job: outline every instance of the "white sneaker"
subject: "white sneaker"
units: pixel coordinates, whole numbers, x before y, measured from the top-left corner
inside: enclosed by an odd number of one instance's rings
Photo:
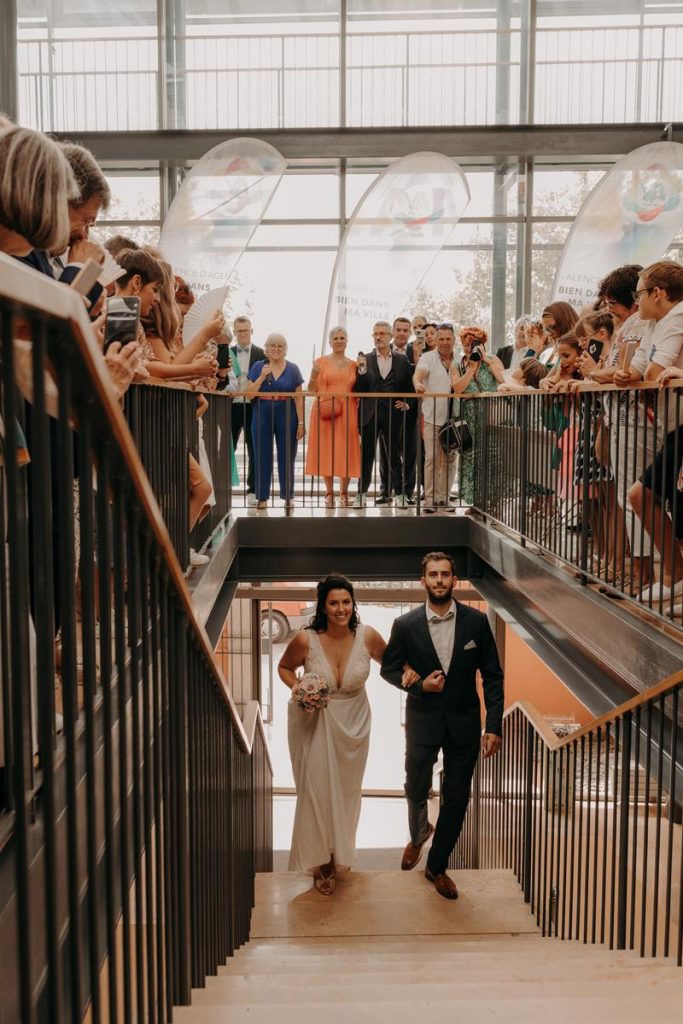
[[[354,500],[353,505],[354,508],[361,508],[366,507],[367,503],[367,494],[359,493]]]
[[[660,581],[643,590],[637,600],[645,604],[652,603],[655,608],[661,600],[665,606],[670,601],[672,596],[677,597],[683,596],[683,580],[679,580],[674,583],[673,587],[666,586]]]
[[[253,492],[249,492],[246,497],[246,503],[248,507],[254,507],[258,504],[258,500]]]
[[[195,551],[194,549],[190,548],[190,566],[195,567],[207,564],[209,563],[210,559],[208,555],[202,554]]]

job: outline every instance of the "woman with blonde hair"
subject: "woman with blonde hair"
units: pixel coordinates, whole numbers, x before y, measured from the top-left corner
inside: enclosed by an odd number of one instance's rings
[[[331,353],[315,360],[307,390],[318,393],[312,413],[309,428],[309,443],[306,460],[305,473],[311,476],[323,476],[326,490],[325,504],[329,509],[335,505],[334,478],[340,477],[340,505],[347,507],[351,504],[348,493],[349,479],[361,475],[360,444],[357,423],[357,398],[336,397],[353,390],[357,372],[356,363],[345,355],[348,338],[345,328],[333,327],[329,333]]]
[[[304,414],[304,401],[302,393],[303,378],[298,366],[286,360],[287,340],[281,333],[270,333],[267,338],[264,347],[266,358],[255,362],[248,371],[246,397],[251,399],[253,411],[251,427],[255,457],[255,492],[258,509],[266,509],[270,495],[272,477],[273,443],[277,446],[278,473],[280,494],[287,507],[293,507],[294,465],[298,443],[305,435]],[[296,398],[281,397],[282,393],[296,393]]]
[[[34,249],[62,252],[68,245],[70,233],[68,201],[78,196],[78,188],[69,164],[61,148],[46,135],[19,126],[12,126],[0,131],[0,251],[15,257],[26,256]]]

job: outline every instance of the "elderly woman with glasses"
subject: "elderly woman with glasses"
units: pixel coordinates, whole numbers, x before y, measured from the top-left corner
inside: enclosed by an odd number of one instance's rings
[[[477,327],[463,327],[459,333],[464,355],[459,365],[453,364],[450,371],[451,382],[454,394],[459,395],[495,392],[505,379],[505,372],[499,357],[488,353],[486,347],[488,337],[486,331]],[[465,504],[473,504],[476,492],[475,479],[477,464],[483,453],[476,451],[482,442],[484,407],[480,401],[466,401],[461,404],[461,412],[469,427],[473,441],[472,449],[460,459],[461,470],[460,497]],[[493,470],[494,455],[500,455],[490,450],[486,454],[485,465]]]
[[[252,401],[253,414],[251,427],[255,458],[255,493],[258,509],[266,509],[270,495],[272,477],[273,443],[277,446],[278,474],[281,496],[287,507],[293,506],[294,466],[298,443],[305,433],[304,418],[303,377],[298,366],[286,360],[287,340],[281,333],[271,333],[267,338],[264,347],[266,359],[255,362],[248,372],[246,394]],[[294,392],[294,397],[280,397]]]

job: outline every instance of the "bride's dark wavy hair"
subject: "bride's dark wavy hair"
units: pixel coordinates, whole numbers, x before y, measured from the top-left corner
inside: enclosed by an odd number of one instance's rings
[[[349,630],[355,634],[360,620],[353,585],[348,578],[338,573],[332,573],[323,578],[317,585],[317,600],[315,613],[311,619],[308,628],[318,633],[326,631],[328,624],[327,615],[325,611],[325,604],[330,591],[337,589],[341,589],[348,592],[352,600],[353,605],[352,612],[349,622]]]

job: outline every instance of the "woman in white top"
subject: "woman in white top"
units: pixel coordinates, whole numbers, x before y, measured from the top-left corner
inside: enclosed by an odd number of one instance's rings
[[[413,379],[416,393],[423,396],[422,407],[424,429],[423,438],[425,456],[424,465],[424,483],[425,499],[422,509],[425,513],[432,513],[439,509],[446,511],[454,510],[448,502],[457,467],[457,456],[455,452],[447,453],[442,450],[439,440],[439,430],[449,417],[449,397],[428,397],[434,395],[448,396],[452,391],[450,374],[454,357],[454,330],[451,324],[444,323],[438,326],[436,348],[423,354],[417,365]]]

